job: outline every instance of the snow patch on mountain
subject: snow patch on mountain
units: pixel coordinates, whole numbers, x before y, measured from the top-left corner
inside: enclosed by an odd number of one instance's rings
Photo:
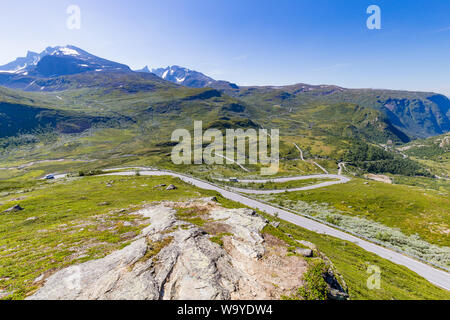
[[[64,55],[75,56],[79,56],[80,54],[79,52],[73,49],[66,47],[60,47],[51,55]]]
[[[12,62],[0,67],[0,72],[25,75],[27,74],[47,77],[50,75],[62,75],[90,71],[116,70],[131,71],[127,66],[100,58],[74,46],[68,45],[66,46],[47,47],[42,53],[28,52],[26,57],[21,57]],[[57,60],[60,58],[68,59],[66,60]],[[51,62],[48,57],[52,57]]]

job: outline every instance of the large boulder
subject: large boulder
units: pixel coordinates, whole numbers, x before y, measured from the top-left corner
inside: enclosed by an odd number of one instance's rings
[[[36,293],[27,299],[34,300],[201,300],[256,299],[261,300],[276,299],[293,294],[302,286],[302,275],[307,269],[307,263],[303,257],[288,254],[288,245],[278,238],[262,232],[269,222],[250,209],[224,209],[211,199],[204,198],[180,203],[169,201],[147,207],[134,213],[148,219],[150,224],[124,248],[98,260],[90,261],[63,269],[46,278],[47,275],[37,278],[43,285]],[[197,218],[204,222],[201,227],[176,214],[180,208],[200,213]]]
[[[296,247],[295,253],[300,255],[304,257],[313,257],[313,251],[311,249],[297,248]]]
[[[23,208],[19,205],[16,205],[4,211],[5,213],[9,213],[13,212],[22,211],[25,209]]]

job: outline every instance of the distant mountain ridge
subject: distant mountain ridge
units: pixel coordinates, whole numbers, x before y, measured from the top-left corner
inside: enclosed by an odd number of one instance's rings
[[[200,72],[179,66],[151,69],[147,66],[140,70],[132,71],[128,66],[95,56],[75,46],[68,45],[47,48],[41,53],[30,52],[26,55],[0,67],[0,86],[28,91],[55,91],[93,87],[107,87],[112,84],[116,87],[122,87],[121,94],[157,89],[162,83],[193,88],[212,88],[219,92],[242,102],[237,105],[251,105],[258,110],[268,110],[278,105],[288,109],[320,104],[328,104],[350,103],[377,110],[386,115],[391,125],[412,138],[424,138],[445,133],[450,131],[450,100],[445,96],[433,93],[367,89],[348,89],[331,85],[317,85],[299,84],[284,86],[253,86],[241,87],[229,82],[216,80]],[[96,74],[103,74],[99,78]]]
[[[257,103],[261,105],[304,106],[312,104],[348,103],[357,104],[364,107],[378,110],[386,114],[393,126],[414,138],[422,138],[445,133],[450,131],[450,101],[446,96],[430,92],[419,92],[373,89],[349,89],[331,85],[319,85],[297,84],[296,85],[280,86],[246,87],[242,87],[237,91],[227,93],[232,96],[247,102]]]
[[[192,70],[182,67],[174,65],[175,66],[169,66],[165,68],[158,68],[150,70],[147,66],[137,72],[150,72],[155,74],[164,80],[172,82],[181,85],[194,88],[200,88],[209,87],[220,90],[231,90],[240,88],[235,84],[225,81],[219,81],[212,78],[200,72]]]
[[[52,53],[56,48],[49,47],[40,53],[28,51],[26,56],[17,58],[13,61],[7,64],[0,67],[0,72],[19,74],[26,74],[32,68],[37,65],[41,58]]]
[[[48,47],[42,53],[28,52],[26,57],[18,58],[12,62],[0,67],[0,72],[17,75],[44,77],[51,77],[74,74],[91,71],[109,71],[113,70],[128,71],[132,71],[128,66],[107,60],[93,55],[75,46],[68,45],[66,46]]]
[[[215,80],[199,72],[195,71],[185,68],[177,66],[171,66],[164,68],[152,69],[152,72],[160,77],[165,80],[184,85],[191,87],[195,87],[199,88],[208,86],[212,84]]]

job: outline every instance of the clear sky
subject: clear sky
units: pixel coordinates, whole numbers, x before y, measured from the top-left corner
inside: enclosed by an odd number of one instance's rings
[[[0,64],[4,64],[30,51],[40,51],[48,46],[72,44],[98,56],[127,64],[134,68],[180,65],[200,71],[217,79],[229,80],[241,85],[278,85],[298,83],[331,84],[355,88],[382,88],[433,91],[450,95],[450,1],[446,0],[243,0],[118,0],[15,0],[0,2],[0,43]],[[381,8],[382,30],[369,30],[366,25],[368,5],[376,4]],[[73,3],[81,8],[81,30],[71,30],[66,27],[67,7]]]

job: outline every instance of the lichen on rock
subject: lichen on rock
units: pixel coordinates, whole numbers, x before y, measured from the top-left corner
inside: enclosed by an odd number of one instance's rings
[[[28,299],[35,300],[50,299],[75,300],[180,300],[277,299],[294,291],[302,285],[302,275],[307,269],[307,264],[302,256],[288,256],[287,247],[282,241],[272,239],[262,233],[269,222],[249,209],[226,209],[219,206],[214,198],[193,200],[181,203],[173,202],[165,202],[151,205],[134,213],[149,219],[150,225],[143,230],[141,234],[135,237],[130,245],[103,258],[66,268],[55,273],[43,281],[43,287]],[[181,209],[188,209],[190,215],[198,214],[204,221],[201,228],[198,224],[189,223],[189,219],[182,220],[176,212]],[[213,236],[221,238],[221,245],[211,240]]]

